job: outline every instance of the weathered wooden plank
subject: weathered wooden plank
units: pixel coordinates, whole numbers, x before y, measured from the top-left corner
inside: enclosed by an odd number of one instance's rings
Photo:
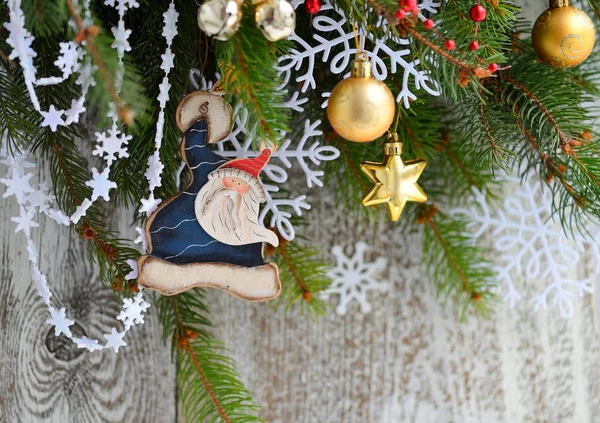
[[[175,365],[171,363],[169,347],[162,344],[161,330],[154,313],[148,314],[146,324],[132,329],[125,340],[130,344],[116,355],[112,350],[92,353],[77,349],[73,344],[55,336],[50,326],[45,323],[48,313],[31,282],[24,238],[15,233],[10,217],[19,214],[15,202],[3,200],[0,204],[1,271],[0,276],[0,422],[167,422],[176,420]],[[77,322],[73,332],[100,339],[113,326],[122,327],[115,317],[119,312],[120,305],[110,292],[102,287],[90,262],[85,242],[71,235],[67,228],[58,228],[54,222],[45,219],[35,234],[38,242],[40,267],[46,272],[54,294],[52,299],[56,305],[66,307],[70,317]],[[126,226],[128,217],[124,212],[120,226]]]

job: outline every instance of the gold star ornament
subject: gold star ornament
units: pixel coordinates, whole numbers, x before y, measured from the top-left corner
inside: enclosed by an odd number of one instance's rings
[[[382,203],[387,209],[391,221],[397,221],[408,201],[424,203],[427,199],[426,195],[417,183],[420,176],[427,164],[425,160],[420,159],[403,162],[401,157],[402,149],[402,143],[397,141],[397,134],[392,134],[391,139],[384,144],[384,158],[381,163],[373,162],[365,162],[361,163],[361,169],[373,184],[361,203],[365,206],[374,206]]]

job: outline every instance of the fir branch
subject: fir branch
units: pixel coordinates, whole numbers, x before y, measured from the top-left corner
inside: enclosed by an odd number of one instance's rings
[[[494,296],[491,290],[494,286],[491,265],[481,255],[482,249],[467,232],[466,222],[455,216],[441,214],[434,204],[417,206],[417,222],[425,226],[425,239],[423,248],[428,269],[432,278],[435,282],[438,294],[446,298],[452,297],[459,308],[461,319],[465,318],[467,311],[472,310],[484,315],[489,311],[490,301]]]
[[[287,113],[283,107],[284,91],[280,90],[281,80],[275,69],[278,55],[284,54],[289,44],[285,41],[274,43],[269,43],[257,27],[254,21],[254,6],[247,2],[243,4],[244,10],[242,26],[232,39],[225,43],[216,41],[216,54],[223,71],[222,82],[228,100],[233,100],[233,93],[237,94],[239,101],[248,112],[249,116],[248,127],[256,127],[256,141],[263,139],[277,142],[283,132],[290,132],[287,126],[288,118]]]
[[[211,325],[210,321],[202,315],[208,311],[204,303],[204,290],[196,289],[171,297],[162,297],[158,300],[159,316],[163,326],[163,335],[170,338],[177,354],[179,364],[177,380],[184,416],[187,423],[212,421],[239,422],[258,422],[263,421],[254,414],[258,409],[250,394],[244,387],[235,369],[233,361],[221,354],[225,351],[223,344],[214,339],[207,330]]]

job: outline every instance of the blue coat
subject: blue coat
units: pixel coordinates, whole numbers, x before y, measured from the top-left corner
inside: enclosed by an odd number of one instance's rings
[[[218,262],[250,267],[265,264],[262,254],[263,243],[254,243],[246,245],[236,246],[227,245],[216,240],[207,234],[196,219],[194,202],[198,193],[208,180],[208,174],[226,162],[225,158],[213,152],[207,145],[207,133],[208,127],[206,121],[200,120],[193,125],[186,131],[182,149],[182,156],[192,176],[190,185],[181,193],[161,205],[153,214],[147,223],[146,229],[150,239],[150,255],[173,263],[184,264],[202,262]]]

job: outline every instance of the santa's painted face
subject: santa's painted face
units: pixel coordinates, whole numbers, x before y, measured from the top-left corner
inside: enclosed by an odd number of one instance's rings
[[[244,180],[240,178],[236,177],[223,177],[222,180],[224,186],[241,194],[245,194],[250,188],[250,185]]]
[[[242,245],[260,242],[268,242],[274,246],[278,246],[278,239],[275,233],[265,228],[258,223],[258,219],[260,200],[254,189],[243,178],[228,176],[209,179],[199,192],[195,200],[195,214],[202,228],[212,237],[219,241],[229,245]]]

